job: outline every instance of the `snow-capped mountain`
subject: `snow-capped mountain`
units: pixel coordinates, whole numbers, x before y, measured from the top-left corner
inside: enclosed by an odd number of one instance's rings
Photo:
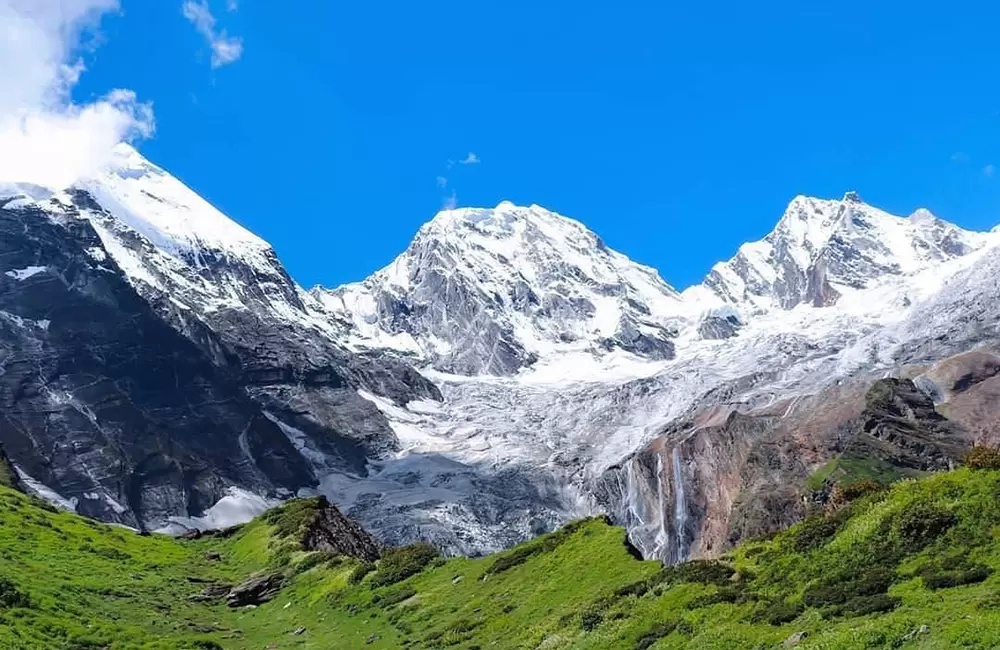
[[[730,261],[714,266],[702,286],[711,290],[726,302],[745,310],[759,312],[774,308],[789,309],[804,303],[819,307],[833,305],[843,293],[868,288],[887,275],[909,275],[944,261],[965,255],[983,246],[987,236],[966,231],[937,218],[926,209],[919,209],[907,218],[896,217],[862,202],[856,193],[850,192],[840,201],[824,200],[800,196],[793,200],[773,231],[762,240],[744,244]]]
[[[0,439],[27,487],[97,518],[142,527],[225,525],[295,493],[320,491],[391,544],[429,538],[450,551],[471,554],[496,550],[583,514],[611,512],[645,555],[671,560],[712,552],[796,518],[806,476],[883,423],[883,412],[866,408],[865,390],[885,375],[914,377],[960,420],[971,411],[941,396],[960,396],[983,414],[989,393],[970,394],[970,380],[944,381],[971,362],[941,361],[998,340],[1000,233],[970,233],[920,210],[907,218],[890,215],[849,194],[839,201],[796,197],[771,233],[713,268],[703,283],[678,293],[651,270],[610,249],[581,223],[536,206],[444,210],[421,228],[409,247],[391,264],[360,283],[305,292],[288,276],[271,247],[129,147],[121,146],[108,170],[69,189],[0,185],[0,231],[4,232],[0,286]],[[892,385],[895,398],[930,423],[926,399],[907,385]],[[972,374],[985,386],[993,356],[982,353]],[[949,451],[918,457],[930,467],[946,462]],[[961,435],[934,421],[940,436]]]
[[[333,340],[333,324],[310,305],[312,300],[288,277],[270,246],[217,211],[186,186],[123,145],[107,170],[69,190],[8,184],[0,188],[0,219],[4,224],[9,270],[0,278],[5,332],[0,337],[0,399],[5,405],[6,428],[0,435],[26,482],[44,486],[87,514],[137,527],[157,528],[203,512],[235,490],[274,497],[316,487],[320,476],[335,470],[363,476],[369,460],[392,452],[400,446],[387,421],[359,389],[394,400],[438,399],[434,385],[404,365],[351,353]]]
[[[672,358],[679,296],[652,268],[639,265],[611,249],[582,224],[536,206],[520,207],[505,202],[492,209],[460,209],[443,211],[420,229],[409,248],[391,264],[364,281],[330,291],[318,288],[312,292],[331,313],[353,324],[349,342],[359,348],[383,348],[407,354],[442,371],[465,375],[511,375],[545,357],[571,352],[604,353],[621,349],[655,361]]]

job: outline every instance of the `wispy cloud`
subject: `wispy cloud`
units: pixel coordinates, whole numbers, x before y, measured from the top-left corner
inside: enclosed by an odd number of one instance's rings
[[[481,159],[474,152],[469,152],[465,157],[459,160],[452,159],[448,159],[445,164],[448,171],[448,176],[440,175],[436,177],[436,183],[439,189],[451,188],[451,192],[442,198],[442,210],[454,209],[457,205],[457,192],[455,187],[454,178],[449,178],[449,176],[457,176],[460,178],[464,172],[455,169],[455,165],[475,165],[480,163]]]
[[[134,92],[124,89],[112,90],[104,97],[81,104],[72,101],[72,91],[85,71],[85,65],[76,55],[82,43],[99,43],[98,25],[102,16],[119,11],[118,0],[0,0],[0,70],[4,70],[3,91],[0,95],[0,179],[63,188],[94,173],[112,160],[114,146],[123,141],[150,136],[155,128],[151,105],[139,102]]]
[[[227,11],[234,12],[238,10],[239,4],[238,0],[227,0]]]
[[[969,156],[965,153],[960,151],[952,154],[951,161],[955,163],[965,163],[969,162]]]
[[[987,164],[982,171],[983,175],[988,178],[992,178],[996,172],[996,167],[992,164]]]
[[[243,42],[241,38],[229,36],[225,29],[216,30],[217,21],[210,9],[207,0],[187,0],[182,7],[182,13],[187,20],[192,23],[211,48],[212,53],[211,64],[214,69],[239,61],[243,53]],[[227,8],[230,12],[238,9],[238,4],[233,0],[228,0]]]

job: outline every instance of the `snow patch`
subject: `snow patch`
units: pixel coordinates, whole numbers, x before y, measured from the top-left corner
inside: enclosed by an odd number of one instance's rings
[[[46,266],[29,266],[22,269],[9,270],[5,272],[5,275],[19,281],[24,281],[36,275],[46,272],[49,268]]]
[[[199,517],[171,517],[167,523],[155,532],[173,535],[178,535],[193,529],[204,530],[218,530],[245,523],[262,514],[267,510],[281,504],[280,500],[267,498],[232,485],[226,491],[226,495]]]

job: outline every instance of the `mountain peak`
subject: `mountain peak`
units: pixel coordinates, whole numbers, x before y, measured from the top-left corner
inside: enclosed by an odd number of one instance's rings
[[[362,283],[314,293],[338,318],[356,324],[358,347],[386,347],[417,356],[441,370],[463,374],[513,374],[541,359],[562,353],[581,353],[599,356],[618,350],[639,352],[653,358],[668,358],[673,354],[671,321],[678,309],[679,295],[653,271],[610,249],[581,223],[535,205],[526,208],[504,201],[495,208],[470,208],[442,211],[421,228],[411,245],[391,264]]]
[[[984,242],[981,234],[963,230],[936,217],[926,210],[918,210],[908,219],[890,214],[863,202],[857,192],[850,191],[839,201],[800,196],[793,199],[773,231],[760,241],[744,244],[732,259],[714,266],[704,284],[726,302],[750,307],[751,311],[765,311],[774,307],[789,309],[805,302],[820,306],[832,305],[844,291],[863,289],[884,276],[915,273],[935,263],[964,255],[982,246]]]

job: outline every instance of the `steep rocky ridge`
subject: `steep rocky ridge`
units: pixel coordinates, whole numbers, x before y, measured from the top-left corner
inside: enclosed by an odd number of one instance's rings
[[[264,493],[284,490],[288,495],[317,481],[287,438],[242,391],[235,379],[210,361],[197,347],[160,319],[124,279],[88,221],[80,218],[80,206],[90,204],[86,194],[76,193],[50,201],[44,210],[34,206],[0,207],[0,257],[8,269],[0,277],[0,436],[20,472],[59,494],[83,514],[136,527],[155,526],[178,514],[201,513],[221,498],[229,486],[238,485]]]

